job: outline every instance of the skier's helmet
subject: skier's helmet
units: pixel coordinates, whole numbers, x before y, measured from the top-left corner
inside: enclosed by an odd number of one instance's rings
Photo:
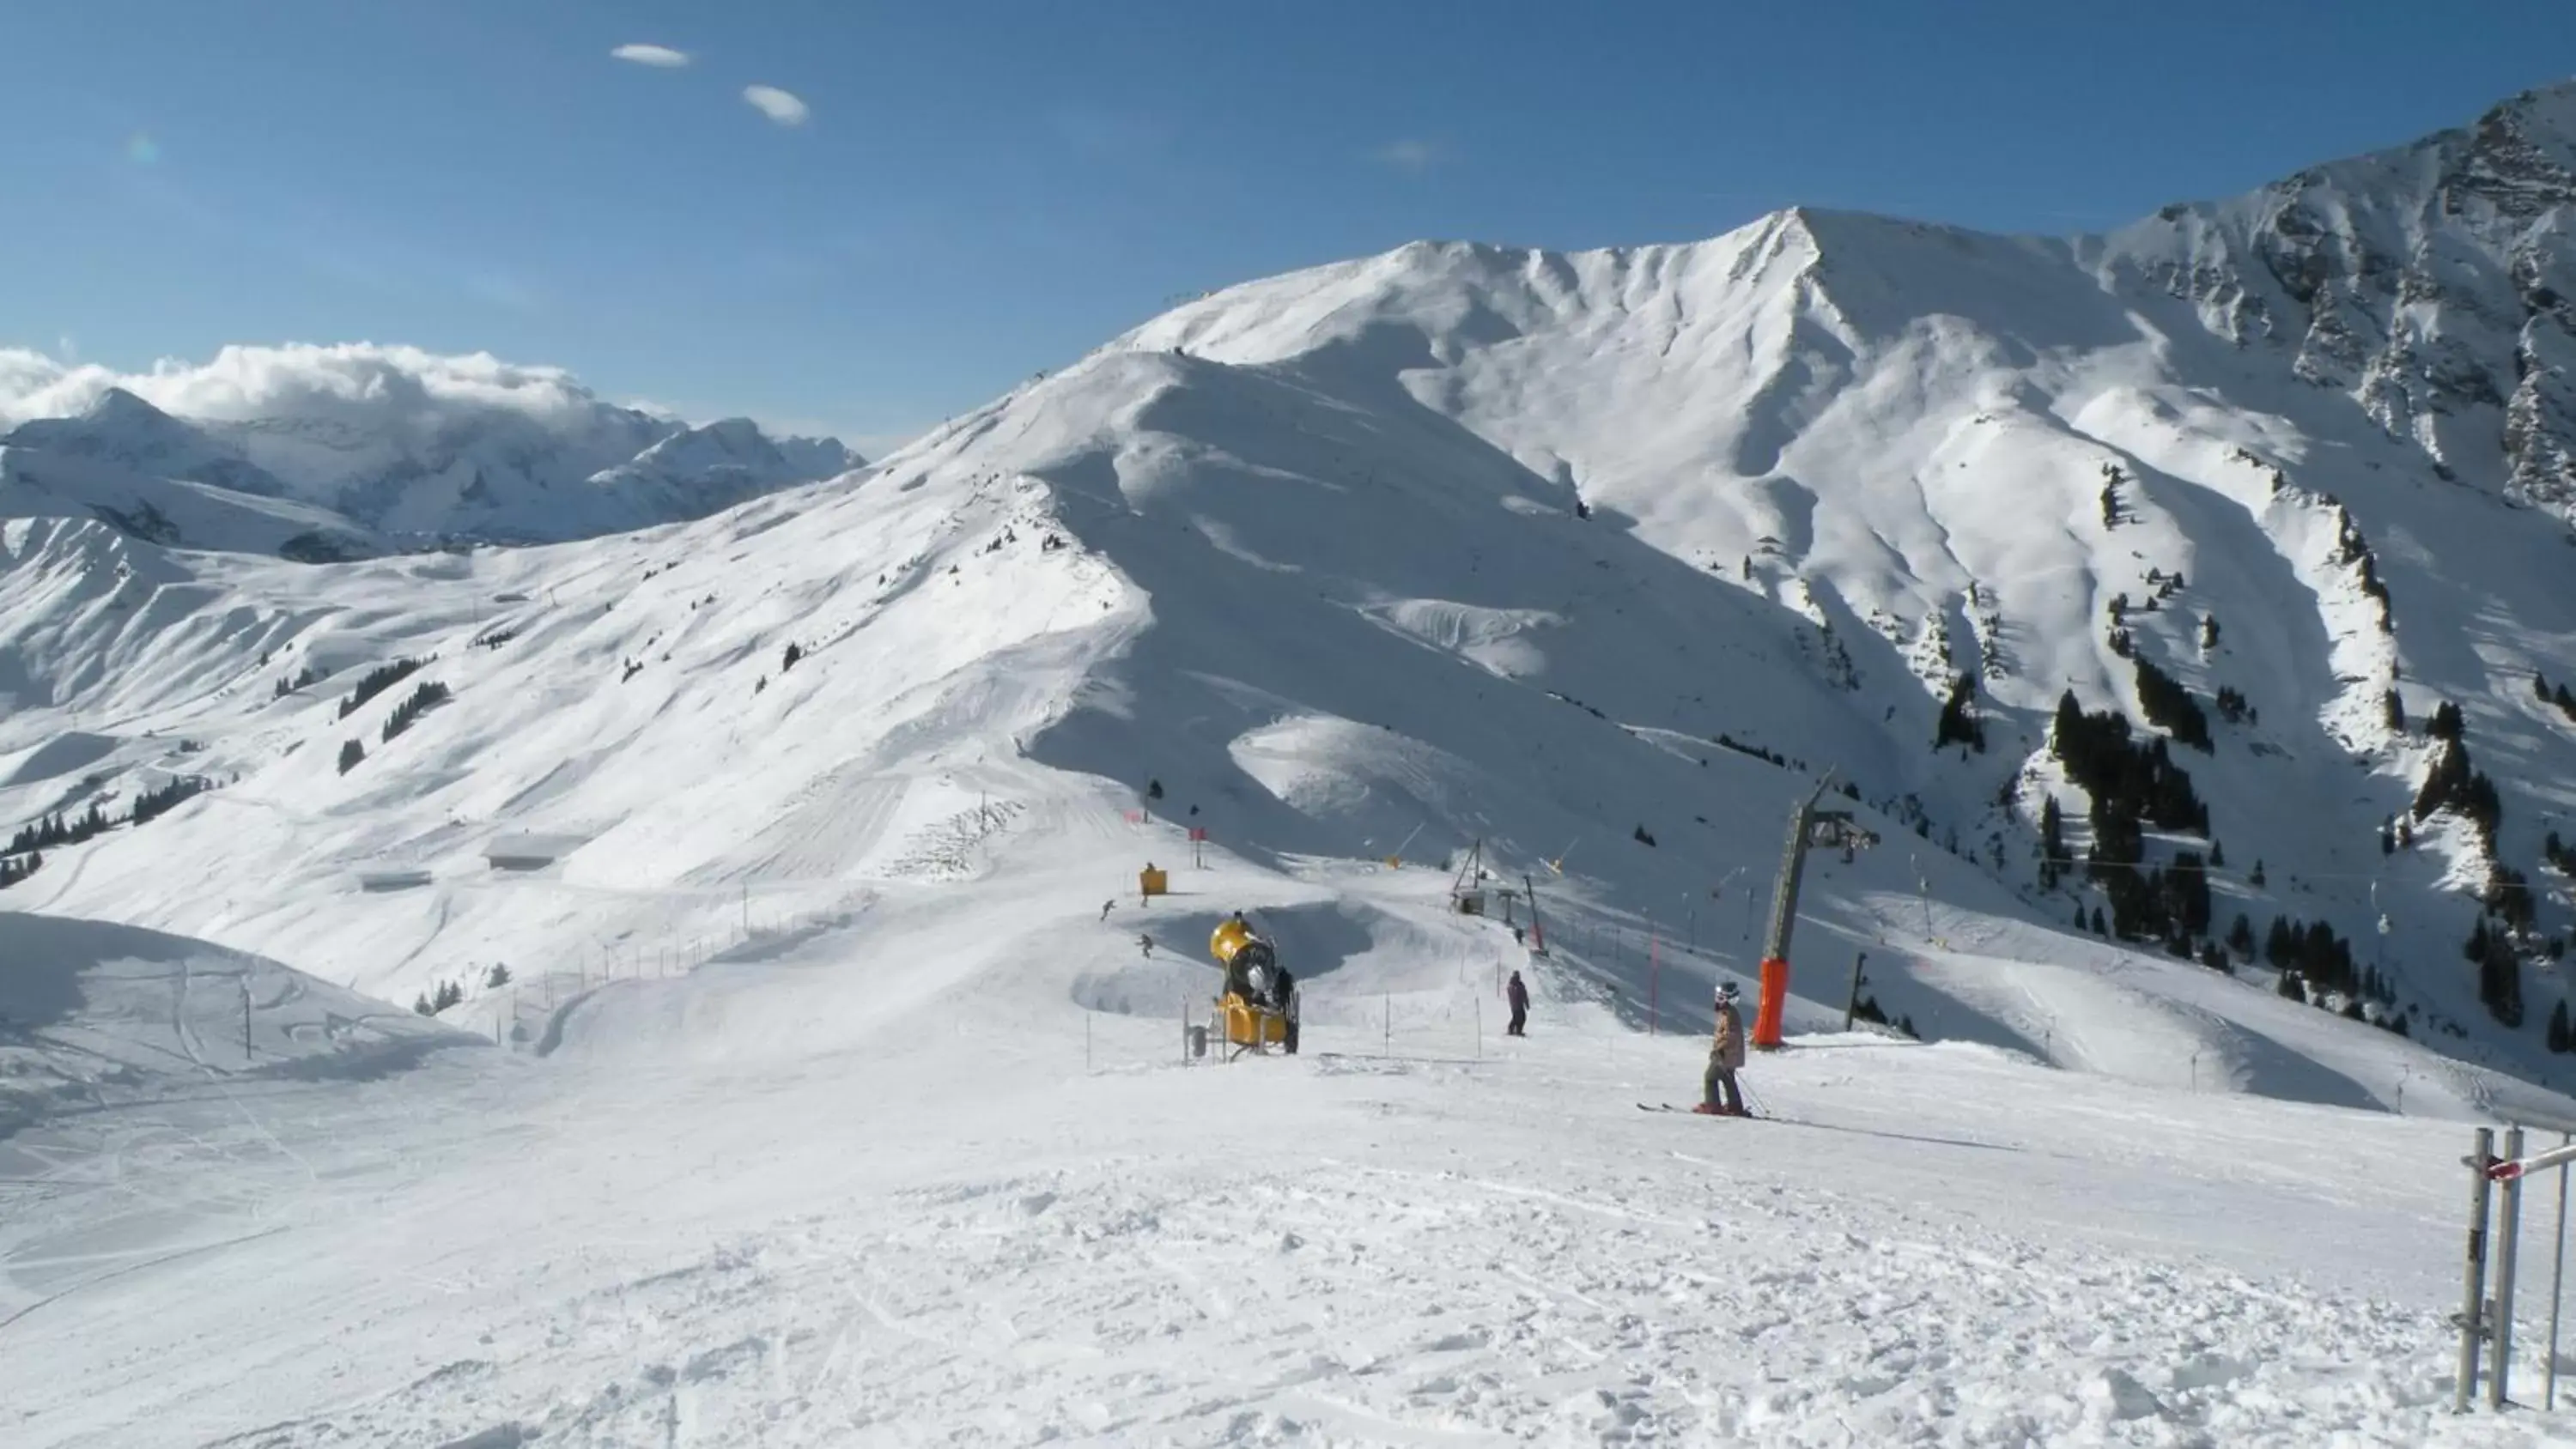
[[[1715,992],[1715,1003],[1719,1006],[1733,1005],[1738,995],[1738,986],[1731,981],[1719,983]]]

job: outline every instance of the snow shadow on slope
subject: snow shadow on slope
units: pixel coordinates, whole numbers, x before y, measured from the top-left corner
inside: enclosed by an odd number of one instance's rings
[[[1881,1000],[1933,1035],[2003,1047],[2064,1068],[2169,1088],[2240,1093],[2372,1112],[2384,1106],[2367,1084],[2258,1029],[2145,987],[2136,968],[2087,968],[1992,957],[1926,954],[1887,974]]]
[[[68,774],[94,764],[111,754],[121,742],[115,737],[82,731],[69,731],[55,737],[20,756],[0,774],[0,788],[18,787]]]
[[[1206,944],[1220,923],[1233,914],[1230,909],[1186,912],[1154,918],[1147,930],[1157,944],[1150,959],[1141,953],[1119,966],[1084,971],[1074,979],[1069,992],[1075,1003],[1090,1011],[1168,1019],[1179,1002],[1197,1003],[1214,994],[1221,980],[1220,969]],[[1344,902],[1319,902],[1264,909],[1244,908],[1247,919],[1276,945],[1281,961],[1303,990],[1382,948],[1385,928],[1395,925],[1393,918],[1371,908]]]
[[[475,1043],[474,1037],[269,961],[193,939],[121,924],[19,913],[0,915],[0,1135],[65,1110],[122,1101],[162,1099],[213,1079],[370,1080],[408,1069],[442,1048]]]

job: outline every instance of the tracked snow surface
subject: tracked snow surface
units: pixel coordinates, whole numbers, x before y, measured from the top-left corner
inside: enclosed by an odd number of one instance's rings
[[[2543,850],[2576,756],[2548,684],[2575,670],[2555,403],[2571,93],[2515,99],[2471,129],[2096,239],[2037,241],[1798,211],[1699,244],[1571,255],[1435,244],[1235,288],[1160,318],[864,471],[654,530],[540,547],[298,565],[258,547],[196,552],[67,507],[0,519],[0,827],[36,829],[43,857],[0,903],[0,1432],[9,1445],[2541,1443],[2547,1419],[2448,1415],[2465,1122],[2576,1123],[2545,1035],[2570,908]],[[1749,980],[1788,814],[1825,773],[1874,846],[1811,858],[1785,1049],[1745,1074],[1765,1121],[1638,1112],[1697,1095],[1712,982]],[[2198,854],[2209,899],[2125,940],[2089,928],[2118,888],[2060,719],[2069,691],[2207,810],[2142,829],[2140,873]],[[1215,985],[1207,934],[1237,907],[1273,932],[1307,1000],[1301,1055],[1189,1061],[1182,1025]],[[1546,950],[1449,906],[1449,871],[1480,842],[1490,890],[1534,886]],[[656,450],[669,467],[754,466],[755,441],[721,429]],[[1855,952],[1870,1002],[1913,1032],[1841,1029]],[[1502,1036],[1500,983],[1518,969],[1538,999],[1528,1038]],[[2262,950],[2271,922],[2323,923],[2316,955]],[[1945,697],[1965,674],[1971,735],[1936,751]],[[246,531],[295,497],[231,487]],[[2054,798],[2070,859],[2048,869],[2038,822]],[[92,458],[94,490],[170,477]],[[2542,1313],[2546,1255],[2526,1254],[2523,1313]],[[2368,989],[2330,983],[2333,937]]]

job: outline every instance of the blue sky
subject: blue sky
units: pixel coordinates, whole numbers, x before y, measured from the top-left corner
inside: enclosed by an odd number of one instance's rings
[[[916,4],[531,0],[348,4],[341,0],[15,6],[0,34],[0,85],[14,122],[0,133],[0,342],[130,369],[236,342],[391,341],[568,366],[607,396],[836,430],[873,448],[967,408],[1153,314],[1177,295],[1434,236],[1576,248],[1711,236],[1789,203],[1877,210],[2015,231],[2116,225],[2170,200],[2234,193],[2308,164],[2467,122],[2489,102],[2576,69],[2576,5],[2484,0],[2447,22],[2440,7],[2376,0],[2328,4],[1702,3],[1591,7],[1449,0],[1082,0]],[[753,83],[793,92],[811,114],[782,126],[742,98]],[[677,69],[612,59],[627,42],[688,51]]]

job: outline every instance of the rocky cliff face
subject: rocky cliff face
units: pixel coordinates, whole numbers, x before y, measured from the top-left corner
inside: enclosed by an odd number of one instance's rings
[[[2280,349],[2302,382],[2348,394],[2377,428],[2420,449],[2442,475],[2576,522],[2576,390],[2567,367],[2576,360],[2576,237],[2576,84],[2514,96],[2464,128],[2443,132],[2409,146],[2311,169],[2231,202],[2173,207],[2088,249],[2107,274],[2127,273],[2197,305],[2208,328],[2244,346]]]

